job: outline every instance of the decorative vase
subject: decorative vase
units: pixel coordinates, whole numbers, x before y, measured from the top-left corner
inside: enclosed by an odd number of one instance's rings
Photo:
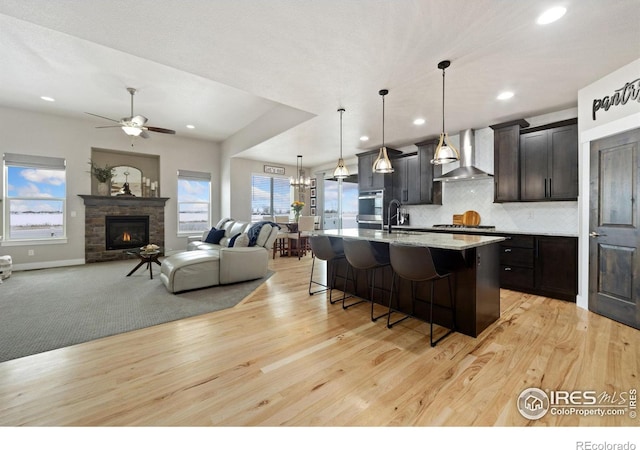
[[[98,182],[97,189],[98,195],[103,196],[109,196],[110,194],[110,183],[108,182]]]
[[[295,211],[294,214],[294,219],[296,223],[298,223],[300,218],[300,211]]]

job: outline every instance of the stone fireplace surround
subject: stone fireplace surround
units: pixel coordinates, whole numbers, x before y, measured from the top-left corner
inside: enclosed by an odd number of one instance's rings
[[[105,216],[124,216],[129,215],[134,216],[149,215],[149,242],[164,247],[164,215],[165,203],[170,198],[158,197],[103,196],[85,195],[78,195],[84,199],[85,209],[85,262],[89,263],[129,259],[131,257],[122,250],[106,250],[105,241],[105,229]]]

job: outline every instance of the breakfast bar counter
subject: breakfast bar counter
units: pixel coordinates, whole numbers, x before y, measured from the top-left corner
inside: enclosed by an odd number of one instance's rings
[[[429,247],[437,266],[451,272],[453,277],[456,306],[457,331],[475,338],[485,329],[500,317],[499,256],[499,244],[505,237],[446,233],[435,233],[399,230],[389,232],[381,230],[361,229],[339,229],[337,230],[317,230],[314,234],[326,235],[332,239],[350,238],[367,240],[382,251],[388,251],[388,245],[393,242],[402,244]],[[337,278],[334,287],[340,290],[345,289],[349,293],[353,293],[362,298],[370,298],[365,272],[357,274],[355,285],[345,287],[345,276],[348,263],[344,260],[336,262]],[[388,291],[391,285],[392,268],[386,267],[383,276],[376,276],[377,288],[387,291],[385,296],[376,295],[375,302],[388,307]],[[411,285],[403,279],[399,285],[400,310],[409,312],[411,308]],[[435,283],[434,303],[440,303],[439,299],[447,299],[446,283]],[[434,322],[449,327],[452,319],[443,313],[439,314],[434,308]],[[428,300],[430,293],[427,285],[418,283],[416,294],[421,298]],[[414,313],[417,318],[428,320],[428,308],[420,309],[418,304]]]

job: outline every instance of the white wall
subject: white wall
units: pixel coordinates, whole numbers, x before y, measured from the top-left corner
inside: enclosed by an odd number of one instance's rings
[[[219,146],[209,142],[172,135],[152,133],[149,139],[136,139],[133,148],[129,138],[118,129],[96,129],[94,122],[80,118],[76,119],[60,116],[41,114],[22,110],[0,107],[0,154],[6,152],[66,158],[67,164],[67,243],[35,245],[0,246],[0,253],[12,256],[16,270],[77,264],[84,263],[84,204],[78,194],[91,194],[91,178],[88,170],[92,147],[133,152],[160,156],[160,195],[171,198],[166,202],[165,217],[165,247],[168,252],[186,248],[186,238],[177,237],[177,169],[211,172],[213,181],[212,210],[216,216],[220,208],[219,181],[220,153]],[[28,256],[28,249],[34,249],[34,256]],[[4,173],[1,173],[0,181],[4,187]]]
[[[589,195],[590,173],[590,142],[640,127],[640,58],[582,89],[578,93],[579,140],[580,144],[580,194],[579,215],[580,219],[579,230],[579,294],[577,300],[578,306],[588,309],[589,276],[589,209],[590,199]],[[634,81],[637,97],[628,101],[625,105],[612,106],[608,111],[601,110],[596,113],[596,121],[592,116],[593,100],[613,96],[616,90],[624,87],[625,83]]]

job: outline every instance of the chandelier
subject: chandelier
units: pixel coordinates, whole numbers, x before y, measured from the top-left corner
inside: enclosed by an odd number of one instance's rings
[[[295,188],[299,188],[299,191],[304,192],[305,189],[310,186],[311,182],[309,177],[305,177],[305,172],[302,167],[302,155],[297,155],[296,172],[296,176],[290,178],[290,185]]]

